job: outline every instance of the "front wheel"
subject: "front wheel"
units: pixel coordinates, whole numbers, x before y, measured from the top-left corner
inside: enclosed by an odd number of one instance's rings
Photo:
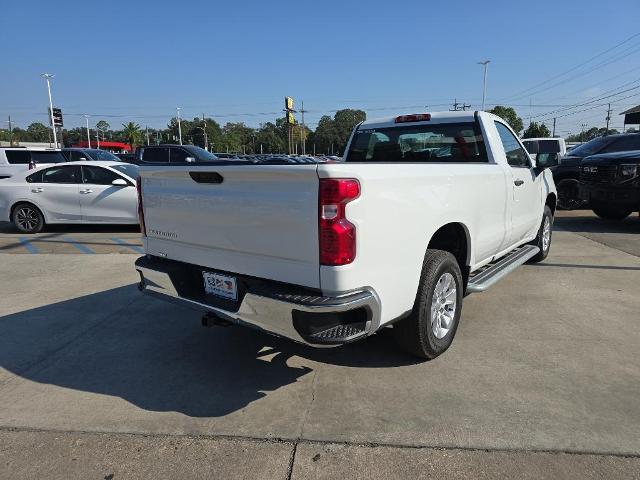
[[[579,183],[577,179],[571,178],[566,178],[558,181],[556,185],[558,196],[557,204],[559,209],[566,210],[572,210],[581,208],[585,206],[585,202],[579,198]]]
[[[17,229],[25,233],[36,233],[41,231],[44,226],[44,217],[38,208],[29,203],[20,203],[13,210],[12,217],[12,221]]]
[[[542,221],[535,240],[530,243],[536,246],[540,249],[536,255],[529,260],[529,263],[537,263],[543,261],[548,255],[550,248],[552,236],[553,215],[549,206],[545,204]]]
[[[592,208],[593,212],[601,218],[605,220],[622,220],[629,216],[633,212],[634,208],[616,206],[606,205],[592,204]]]
[[[461,271],[457,261],[451,253],[440,250],[427,250],[424,261],[416,298],[411,314],[393,325],[394,335],[398,344],[409,353],[425,359],[432,359],[443,353],[451,345],[457,329],[461,312],[463,293],[463,284]]]

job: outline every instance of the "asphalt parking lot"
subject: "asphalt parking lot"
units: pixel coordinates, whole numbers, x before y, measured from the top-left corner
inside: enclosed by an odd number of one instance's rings
[[[6,225],[0,225],[0,426],[0,478],[212,478],[271,478],[640,478],[640,220],[636,214],[622,223],[605,223],[587,211],[559,213],[550,256],[543,264],[524,266],[487,292],[466,297],[460,328],[452,348],[435,361],[419,363],[396,348],[389,330],[344,348],[315,350],[240,327],[203,329],[198,313],[142,296],[136,289],[137,276],[132,264],[140,244],[138,233],[130,229],[88,228],[46,231],[25,240]]]

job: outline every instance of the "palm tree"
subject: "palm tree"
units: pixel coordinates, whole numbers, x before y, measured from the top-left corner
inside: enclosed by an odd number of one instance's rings
[[[141,126],[133,122],[130,122],[126,124],[122,124],[124,137],[131,146],[132,150],[134,149],[139,140],[141,134],[140,127]]]

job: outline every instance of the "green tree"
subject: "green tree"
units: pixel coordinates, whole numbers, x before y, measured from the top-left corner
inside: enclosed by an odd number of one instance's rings
[[[105,134],[110,128],[110,124],[103,120],[101,120],[96,123],[96,127],[95,127],[98,131],[102,133],[102,140],[105,140]]]
[[[320,118],[313,136],[313,140],[316,146],[317,153],[323,152],[328,154],[336,150],[338,142],[339,141],[334,120],[330,117],[325,115]]]
[[[23,141],[40,142],[45,142],[49,140],[49,128],[43,124],[39,122],[34,122],[28,126],[26,131],[26,135]]]
[[[523,128],[523,123],[521,118],[517,114],[515,110],[511,107],[506,107],[498,105],[493,108],[488,112],[500,117],[506,121],[517,134],[520,134]]]
[[[129,122],[126,124],[122,124],[123,128],[123,135],[127,143],[131,144],[132,150],[138,144],[141,136],[140,125],[133,122]]]
[[[530,124],[523,134],[523,138],[543,138],[550,137],[551,133],[547,127],[544,123],[531,122]]]
[[[345,148],[347,143],[354,128],[357,124],[366,120],[366,114],[363,110],[349,109],[344,109],[336,112],[334,116],[334,127],[338,145],[337,146],[338,152],[342,152]]]
[[[565,141],[572,142],[585,142],[593,139],[598,137],[620,133],[615,129],[609,129],[603,128],[593,127],[589,129],[567,137]]]
[[[258,154],[261,150],[260,146],[262,146],[263,153],[284,153],[287,149],[287,141],[283,134],[283,130],[275,124],[271,122],[267,122],[262,124],[256,133],[256,143],[255,150]]]

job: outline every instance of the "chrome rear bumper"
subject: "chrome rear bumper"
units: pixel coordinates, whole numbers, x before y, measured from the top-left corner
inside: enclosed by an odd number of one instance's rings
[[[207,313],[213,313],[227,320],[256,328],[306,344],[316,346],[337,345],[357,340],[376,331],[380,323],[380,305],[377,295],[370,289],[365,288],[330,297],[324,296],[290,294],[280,288],[269,291],[263,288],[255,291],[249,289],[242,298],[236,311],[209,304],[202,294],[196,299],[180,293],[169,271],[162,268],[162,260],[141,256],[136,262],[136,268],[141,278],[139,288],[143,293]],[[332,327],[322,331],[322,319],[331,320]],[[357,317],[358,322],[348,320]]]

